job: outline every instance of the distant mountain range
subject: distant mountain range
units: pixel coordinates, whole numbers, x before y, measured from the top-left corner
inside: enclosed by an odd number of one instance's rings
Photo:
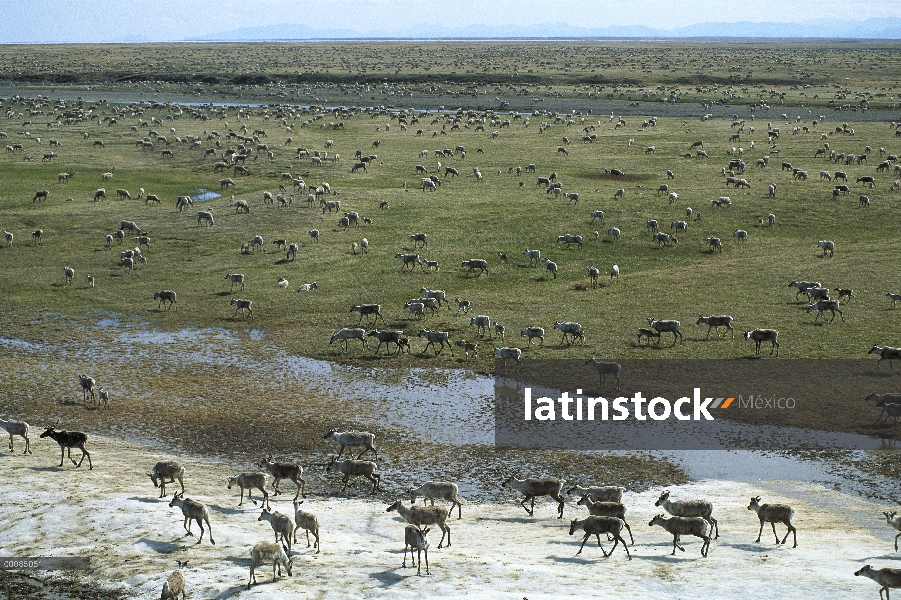
[[[702,23],[674,29],[658,29],[641,26],[611,26],[600,28],[586,28],[559,22],[525,26],[511,25],[505,26],[473,25],[457,28],[438,26],[431,28],[427,39],[549,39],[575,38],[678,39],[703,38],[710,39],[735,38],[840,39],[879,39],[888,40],[901,39],[901,18],[873,18],[862,21],[816,19],[792,23],[716,22]],[[423,39],[423,28],[392,32],[370,32],[341,29],[318,29],[298,24],[280,24],[268,26],[242,28],[188,39],[187,41],[262,41],[382,39]]]

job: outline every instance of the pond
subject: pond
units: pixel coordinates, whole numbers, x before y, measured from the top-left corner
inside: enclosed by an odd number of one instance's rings
[[[192,201],[197,202],[201,202],[216,199],[221,197],[221,194],[213,191],[208,190],[204,188],[199,188],[191,197]]]

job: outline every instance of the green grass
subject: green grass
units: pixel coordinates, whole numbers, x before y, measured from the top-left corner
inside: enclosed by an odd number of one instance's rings
[[[434,138],[414,132],[442,130],[427,118],[403,131],[386,113],[375,118],[359,111],[337,132],[322,126],[337,117],[328,112],[307,128],[300,125],[315,113],[280,114],[273,106],[240,120],[232,109],[225,119],[195,120],[187,113],[153,127],[173,140],[174,159],[160,159],[161,143],[150,153],[133,146],[149,127],[129,131],[141,119],[164,118],[169,109],[144,109],[143,116],[123,116],[118,125],[23,126],[18,118],[3,125],[11,143],[23,143],[26,151],[0,155],[0,227],[16,234],[12,248],[0,248],[0,298],[15,315],[46,311],[78,315],[97,309],[138,315],[164,327],[201,326],[260,328],[290,352],[329,359],[373,361],[352,343],[348,355],[327,342],[332,333],[359,320],[348,311],[354,303],[381,303],[387,327],[404,329],[413,337],[423,327],[450,331],[452,340],[475,338],[475,328],[455,308],[421,321],[407,318],[402,306],[426,287],[472,301],[475,311],[507,326],[507,345],[520,345],[519,329],[533,324],[548,329],[547,347],[528,349],[529,357],[737,357],[751,354],[753,345],[740,339],[704,342],[705,329],[694,324],[699,314],[732,314],[738,330],[768,327],[779,329],[783,357],[860,357],[875,343],[899,345],[901,319],[883,294],[898,290],[898,221],[900,193],[888,192],[894,176],[874,173],[880,146],[897,155],[898,139],[885,123],[856,123],[854,137],[834,134],[831,120],[796,136],[773,113],[744,125],[756,129],[742,134],[751,192],[726,189],[720,169],[728,163],[730,120],[660,119],[656,127],[640,128],[642,118],[631,118],[618,130],[603,117],[595,144],[580,144],[581,127],[597,123],[596,117],[538,132],[543,116],[480,132],[465,127]],[[250,177],[235,177],[237,188],[182,215],[174,209],[175,196],[220,189],[211,159],[174,142],[174,137],[239,128],[265,128],[276,159],[249,161]],[[277,192],[282,171],[302,176],[309,185],[329,181],[343,210],[356,210],[374,224],[340,231],[335,214],[304,206],[298,193],[292,208],[262,205],[263,191]],[[786,285],[795,278],[855,289],[855,298],[844,310],[847,321],[816,325]],[[118,266],[120,247],[104,248],[104,235],[114,232],[123,218],[153,232],[146,267],[127,274]],[[674,348],[638,348],[634,333],[648,318],[681,319],[686,342]],[[437,193],[421,192],[415,164],[435,170],[434,150],[466,145],[467,158],[441,158],[442,165],[458,167],[461,177],[444,177]],[[658,219],[664,232],[689,206],[704,215],[673,248],[659,248],[644,225],[647,219]],[[488,369],[493,341],[484,342],[477,359],[419,355],[376,359],[391,364],[460,365]],[[402,272],[394,254],[411,251],[410,233],[427,232],[429,247],[416,252],[441,264],[440,273]],[[535,162],[538,176],[556,172],[566,191],[580,192],[578,205],[547,195],[531,173],[518,178],[507,169]],[[869,165],[842,167],[813,156],[823,130],[834,150],[857,153],[872,145]],[[563,348],[551,329],[555,320],[580,321],[587,335],[585,347]],[[832,184],[819,181],[819,170],[848,170],[854,194],[835,201],[828,197]],[[311,168],[309,159],[294,159],[294,148],[320,149],[331,138],[342,160]],[[539,249],[560,266],[556,281],[542,268],[528,268],[524,248]],[[127,188],[135,198],[139,187],[162,198],[162,206],[114,199],[115,188]],[[235,319],[229,302],[234,296],[254,300],[255,321]],[[178,291],[178,311],[158,311],[152,295],[163,288]],[[269,242],[280,237],[302,245],[296,261],[287,263]],[[474,277],[458,267],[467,258],[487,258],[491,275]],[[349,173],[356,149],[379,156],[366,173]],[[766,146],[766,119],[782,129],[778,155]],[[240,254],[240,245],[258,234],[264,236],[266,253]],[[783,160],[809,171],[810,180],[796,182],[778,167]],[[553,240],[566,232],[585,236],[584,249],[565,248]],[[695,139],[703,139],[709,160],[681,158]],[[248,289],[231,294],[225,273],[245,273]],[[197,227],[195,210],[213,209],[217,223],[211,228]],[[723,237],[726,252],[715,255],[705,252],[704,237]],[[368,256],[351,255],[351,242],[366,236],[371,244]],[[40,161],[51,137],[62,143],[52,164]],[[835,240],[835,258],[821,258],[816,240]],[[230,194],[250,201],[251,214],[234,214]],[[601,268],[602,287],[591,290],[586,267]],[[733,199],[732,209],[711,209],[709,201],[725,194]],[[673,206],[655,189],[664,182],[680,196]],[[853,181],[862,175],[877,175],[877,189],[867,190]],[[63,265],[76,268],[75,286],[63,286]],[[620,281],[610,284],[604,278],[613,263],[621,267]],[[30,233],[38,227],[45,231],[43,246],[32,247]],[[751,234],[743,248],[730,235],[740,227]],[[589,212],[598,207],[606,212],[606,223],[590,222]],[[624,184],[603,174],[615,167],[629,176]],[[757,216],[777,215],[775,227],[758,226]],[[319,290],[298,295],[297,286],[317,280]],[[857,192],[870,195],[872,208],[857,208]],[[613,225],[624,231],[619,243],[603,235]],[[51,191],[48,202],[31,202],[38,188]],[[105,186],[109,201],[92,202],[96,188]],[[757,170],[754,160],[770,153],[770,167]],[[311,244],[307,231],[321,229],[321,244]],[[56,182],[60,171],[76,173],[69,183]],[[778,197],[767,198],[766,185],[777,182]],[[288,291],[274,287],[279,276],[291,281]],[[277,124],[283,115],[294,128],[289,134]],[[569,157],[556,153],[566,135]],[[626,188],[625,200],[612,200],[618,187]],[[86,287],[86,274],[96,276],[96,289]],[[111,108],[99,104],[94,113],[106,117]],[[114,169],[114,178],[104,183],[99,174]],[[485,176],[481,183],[471,173],[476,165]],[[677,179],[666,182],[666,169],[674,170]],[[499,263],[497,252],[508,254],[508,264]],[[30,128],[30,140],[17,133]]]

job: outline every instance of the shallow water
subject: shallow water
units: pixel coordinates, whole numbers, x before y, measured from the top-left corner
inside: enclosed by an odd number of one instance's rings
[[[126,322],[122,317],[105,315],[88,326],[87,338],[77,343],[58,342],[38,344],[15,338],[0,338],[0,345],[27,353],[52,353],[79,363],[113,364],[125,368],[140,367],[157,372],[189,368],[193,365],[233,368],[252,375],[255,382],[286,387],[299,392],[300,400],[292,406],[281,407],[284,412],[303,412],[303,397],[313,395],[353,401],[359,421],[387,421],[424,439],[446,445],[494,444],[494,377],[459,369],[410,368],[400,369],[346,365],[294,355],[283,355],[280,349],[269,344],[264,331],[251,328],[238,333],[222,328],[184,328],[167,331],[145,322]],[[779,441],[806,439],[820,441],[827,437],[833,442],[830,448],[882,449],[884,441],[866,436],[850,434],[826,434],[797,429],[750,425],[719,420],[705,425],[706,440],[699,446],[706,452],[717,450],[731,440],[770,439],[777,450]],[[618,423],[615,430],[622,448],[651,449],[641,428]],[[130,384],[126,381],[106,386],[115,394],[141,394],[141,390],[126,388]]]
[[[199,188],[191,197],[192,201],[197,202],[201,202],[216,199],[221,197],[221,194],[213,191],[208,190],[204,188]]]
[[[351,402],[354,412],[351,418],[360,423],[388,423],[428,441],[446,445],[493,444],[493,378],[460,369],[399,369],[345,365],[288,354],[268,342],[264,331],[250,328],[237,332],[221,328],[185,328],[166,330],[122,316],[104,313],[95,321],[63,324],[63,328],[78,327],[86,329],[78,341],[54,340],[38,344],[15,338],[0,338],[0,346],[23,353],[38,363],[41,357],[49,354],[74,365],[81,371],[87,369],[108,389],[114,398],[139,398],[155,404],[174,402],[192,404],[205,401],[205,389],[210,398],[225,395],[291,397],[290,401],[278,407],[279,413],[286,418],[299,418],[312,409],[306,404],[317,404],[323,398],[334,398],[336,403]],[[190,377],[192,371],[209,375],[210,370],[226,369],[230,378],[246,382],[246,389],[239,391],[215,388],[228,385],[214,376],[211,382],[204,381],[199,396],[185,388],[179,391],[184,394],[171,398],[155,398],[152,389],[125,374],[132,372]],[[65,317],[47,316],[55,322]],[[280,394],[279,390],[289,390],[291,394]],[[73,400],[81,400],[80,392]]]
[[[336,411],[354,411],[346,416],[359,424],[390,424],[391,428],[424,441],[447,446],[494,446],[494,377],[459,369],[408,368],[400,369],[346,365],[288,354],[268,342],[264,331],[253,329],[234,331],[221,328],[185,328],[166,330],[122,315],[92,314],[76,325],[87,329],[81,340],[52,339],[39,344],[16,338],[0,338],[0,346],[42,365],[42,357],[53,356],[80,369],[105,367],[111,374],[100,376],[116,402],[136,398],[149,405],[182,409],[201,407],[221,396],[257,402],[261,398],[290,398],[277,406],[280,417],[301,422],[308,416],[332,405]],[[842,476],[832,474],[822,461],[806,461],[771,451],[703,449],[658,451],[653,453],[677,463],[693,478],[750,481],[778,477],[793,480],[848,484]],[[126,375],[138,371],[157,376],[184,378],[193,372],[204,373],[197,388],[178,388],[175,397],[157,397],[150,386]],[[773,434],[773,428],[720,421],[723,439],[746,439]],[[150,434],[135,423],[117,423],[112,428],[132,440],[145,439]],[[853,440],[858,448],[883,449],[881,440],[857,435],[835,434]],[[49,314],[46,319],[74,328],[67,318]],[[219,385],[225,388],[246,381],[246,389],[212,389]],[[799,432],[779,429],[779,437],[795,437]],[[53,367],[42,373],[32,371],[31,376],[52,377]],[[237,373],[237,380],[224,377]]]

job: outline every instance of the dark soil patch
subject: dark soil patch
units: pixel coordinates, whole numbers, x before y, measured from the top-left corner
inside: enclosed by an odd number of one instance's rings
[[[643,174],[635,175],[629,174],[621,176],[615,175],[601,171],[592,171],[578,174],[577,176],[580,178],[592,180],[622,182],[630,183],[650,180],[652,176]]]
[[[43,581],[22,573],[4,571],[0,571],[0,598],[13,598],[21,600],[40,599],[71,600],[93,599],[108,600],[119,600],[124,596],[119,592],[99,589],[72,579]]]

